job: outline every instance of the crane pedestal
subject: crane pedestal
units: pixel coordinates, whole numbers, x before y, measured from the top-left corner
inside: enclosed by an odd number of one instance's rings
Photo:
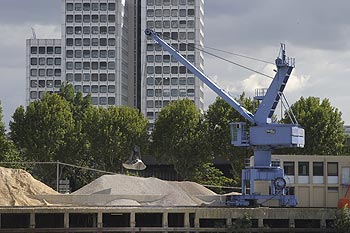
[[[227,197],[226,204],[234,206],[249,206],[262,205],[266,202],[272,200],[278,200],[280,206],[297,206],[297,201],[295,195],[287,195],[287,191],[286,182],[284,178],[284,171],[282,167],[271,165],[271,150],[254,150],[254,166],[249,166],[242,170],[242,195],[231,195]],[[267,181],[269,184],[269,194],[261,194],[256,192],[255,187],[255,181]]]

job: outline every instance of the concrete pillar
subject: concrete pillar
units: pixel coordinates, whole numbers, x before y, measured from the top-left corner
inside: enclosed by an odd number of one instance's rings
[[[64,214],[64,228],[69,228],[69,214],[70,213],[66,212]]]
[[[189,228],[190,226],[189,213],[187,210],[184,214],[184,226],[185,228]]]
[[[163,220],[162,224],[163,228],[168,228],[168,212],[163,212]]]
[[[226,227],[231,227],[232,225],[232,218],[230,217],[226,219]]]
[[[295,219],[291,218],[289,218],[289,228],[295,228]]]
[[[133,210],[130,214],[130,226],[131,228],[135,228],[136,226],[136,222],[135,213]]]
[[[102,228],[103,226],[103,217],[102,212],[100,209],[97,214],[97,226],[98,228]]]
[[[327,225],[326,227],[326,220],[323,216],[323,218],[321,218],[320,223],[320,228],[322,229],[326,229]]]
[[[30,214],[30,228],[35,228],[35,214],[36,213],[32,212]]]
[[[199,220],[198,216],[196,215],[194,220],[195,228],[199,228],[200,227]]]
[[[263,218],[258,218],[258,228],[264,228]]]

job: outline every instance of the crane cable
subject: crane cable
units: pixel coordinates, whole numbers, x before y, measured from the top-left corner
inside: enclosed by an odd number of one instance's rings
[[[170,37],[167,37],[163,35],[163,39],[175,40],[175,41],[186,44],[188,46],[192,46],[192,48],[222,60],[235,65],[253,72],[269,78],[272,79],[273,79],[273,77],[256,70],[253,69],[249,67],[242,65],[238,63],[222,57],[218,55],[207,51],[203,49],[199,48],[194,45],[190,45],[189,43],[185,43],[180,40],[174,39]],[[264,63],[273,64],[273,63],[259,59],[253,58],[248,56],[235,53],[228,52],[226,51],[213,48],[209,47],[204,47],[211,49],[232,54],[233,55],[234,55],[257,61],[264,62]]]

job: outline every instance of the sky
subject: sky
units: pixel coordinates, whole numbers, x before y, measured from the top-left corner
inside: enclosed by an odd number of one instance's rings
[[[287,56],[296,58],[296,66],[284,92],[290,105],[302,97],[315,96],[321,99],[328,98],[333,106],[342,111],[345,124],[350,124],[350,39],[350,18],[347,13],[350,8],[350,1],[346,0],[333,1],[329,0],[293,0],[249,0],[205,0],[205,46],[211,47],[268,61],[273,63],[278,55],[281,43],[285,43]],[[4,122],[8,124],[16,108],[25,104],[26,82],[26,39],[32,37],[32,28],[34,28],[37,38],[61,38],[61,0],[1,0],[0,20],[0,100],[3,108]],[[205,55],[205,73],[224,89],[230,92],[232,96],[239,96],[243,91],[249,96],[253,97],[255,89],[269,87],[270,79],[213,57]],[[275,65],[250,60],[225,53],[218,53],[220,56],[272,76],[274,75]],[[205,87],[204,98],[206,107],[215,100],[216,94]]]

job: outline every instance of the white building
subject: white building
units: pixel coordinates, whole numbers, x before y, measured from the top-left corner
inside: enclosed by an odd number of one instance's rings
[[[64,8],[64,23],[62,28],[64,67],[64,72],[66,80],[73,84],[76,92],[82,91],[84,95],[91,93],[93,104],[101,106],[116,105],[128,105],[129,99],[129,93],[128,58],[129,54],[128,47],[128,18],[126,2],[123,0],[62,0]]]
[[[183,66],[171,57],[169,53],[165,51],[144,35],[142,30],[141,58],[144,65],[142,69],[143,86],[141,95],[143,100],[141,109],[152,125],[157,117],[159,111],[171,101],[186,98],[193,100],[197,107],[203,111],[203,83],[191,73]],[[141,2],[141,28],[151,28],[161,35],[163,39],[180,51],[189,60],[198,68],[203,71],[204,65],[203,53],[196,48],[203,49],[204,31],[204,24],[203,20],[204,14],[204,0],[146,0]]]
[[[61,39],[26,39],[26,57],[27,61],[26,72],[26,102],[27,106],[29,103],[39,99],[43,96],[45,92],[56,92],[60,89],[62,81],[62,66],[61,68],[62,60],[61,56],[62,51],[61,46]]]

